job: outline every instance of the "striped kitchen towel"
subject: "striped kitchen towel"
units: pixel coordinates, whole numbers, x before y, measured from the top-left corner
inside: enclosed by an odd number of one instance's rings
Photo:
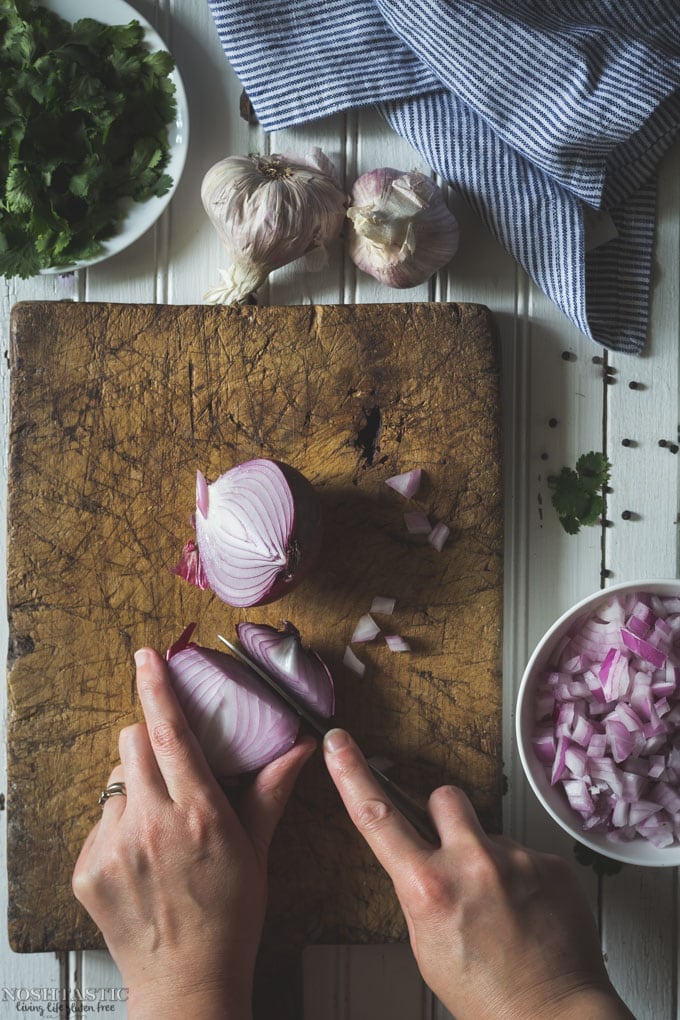
[[[646,340],[656,202],[655,172],[658,161],[680,131],[680,0],[281,0],[208,0],[224,50],[245,88],[264,129],[271,131],[361,105],[376,104],[392,127],[410,142],[435,172],[451,183],[537,284],[588,337],[613,350],[639,354]]]

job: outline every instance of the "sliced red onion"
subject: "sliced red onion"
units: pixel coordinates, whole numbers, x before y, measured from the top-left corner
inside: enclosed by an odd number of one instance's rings
[[[347,644],[343,658],[343,663],[354,673],[359,676],[363,677],[366,670],[366,664],[358,658],[351,647]]]
[[[428,536],[428,541],[437,551],[441,552],[450,535],[450,530],[447,525],[442,522],[438,522],[434,526]]]
[[[643,837],[659,847],[680,844],[680,599],[638,593],[606,599],[557,646],[536,693],[536,729],[531,744],[554,784],[559,784],[572,808],[579,814],[585,831],[603,831],[610,840],[620,843]]]
[[[422,479],[422,469],[418,468],[406,472],[392,476],[386,479],[385,484],[406,498],[411,498],[415,496],[420,486]]]
[[[281,631],[268,625],[245,622],[237,624],[238,637],[246,652],[259,664],[301,700],[314,713],[323,718],[331,718],[335,707],[334,686],[332,676],[326,665],[316,653],[303,647],[299,632],[290,622],[286,621]]]
[[[380,628],[370,614],[365,614],[360,617],[357,623],[350,639],[350,644],[366,642],[373,640],[380,632]]]
[[[432,529],[430,522],[426,514],[420,511],[413,511],[404,514],[404,519],[408,532],[415,535],[429,535]]]
[[[319,555],[321,540],[321,522],[320,503],[315,490],[299,471],[285,464],[269,459],[255,459],[236,466],[209,485],[199,470],[197,477],[195,527],[197,544],[188,543],[174,572],[192,583],[210,587],[221,600],[234,607],[248,607],[271,602],[296,587],[314,565]]]
[[[393,613],[396,605],[396,599],[380,596],[375,596],[372,601],[370,609],[370,612],[379,614],[390,615]]]
[[[168,669],[172,684],[191,728],[200,743],[212,770],[218,779],[225,780],[243,773],[254,771],[281,755],[295,743],[299,727],[299,719],[260,679],[250,668],[226,654],[190,644],[179,646],[189,638],[186,632],[167,653]]]
[[[385,641],[391,652],[396,653],[411,651],[411,648],[407,641],[399,634],[389,634],[385,636]]]

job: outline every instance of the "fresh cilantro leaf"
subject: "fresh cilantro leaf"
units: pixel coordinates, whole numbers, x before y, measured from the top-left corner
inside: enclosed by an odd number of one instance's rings
[[[594,492],[601,490],[609,479],[610,465],[604,454],[592,451],[580,456],[576,464],[576,471],[580,477],[583,486]]]
[[[30,175],[25,167],[19,164],[15,164],[7,175],[5,186],[5,199],[6,207],[9,212],[23,213],[28,212],[32,209],[34,198],[33,186]]]
[[[560,515],[560,520],[565,531],[569,534],[577,534],[580,530],[581,523],[579,519],[573,515],[569,514]]]
[[[28,277],[44,268],[65,266],[101,253],[101,242],[112,235],[120,223],[126,198],[141,201],[166,193],[173,183],[166,172],[169,159],[168,125],[174,118],[176,110],[174,82],[168,77],[175,64],[167,52],[150,52],[144,41],[144,31],[137,21],[111,27],[88,17],[72,25],[34,0],[1,0],[0,11],[0,275]]]
[[[604,453],[591,452],[580,456],[574,469],[564,466],[558,476],[548,479],[552,492],[552,503],[566,532],[570,534],[577,534],[582,526],[597,524],[601,519],[604,509],[602,490],[608,480],[611,467]]]

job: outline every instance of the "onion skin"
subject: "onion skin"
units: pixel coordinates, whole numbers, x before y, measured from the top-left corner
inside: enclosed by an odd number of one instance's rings
[[[268,604],[297,587],[318,562],[322,538],[321,506],[317,493],[307,479],[296,469],[280,461],[262,458],[248,461],[233,467],[209,486],[199,471],[197,479],[197,509],[194,517],[196,543],[189,542],[173,572],[202,588],[208,587],[226,604],[239,608]]]

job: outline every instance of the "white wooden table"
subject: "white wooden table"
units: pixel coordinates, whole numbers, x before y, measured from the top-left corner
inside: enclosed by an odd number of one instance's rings
[[[451,194],[451,204],[462,224],[461,249],[449,268],[429,284],[407,292],[392,291],[357,273],[338,243],[325,270],[311,275],[295,264],[277,272],[260,294],[262,303],[281,304],[421,300],[481,301],[493,311],[500,330],[504,397],[506,518],[504,654],[505,696],[504,762],[509,785],[505,808],[505,831],[535,847],[556,851],[573,860],[572,845],[542,811],[527,788],[513,744],[514,695],[529,653],[547,626],[573,602],[605,583],[637,578],[676,577],[678,564],[679,456],[672,451],[679,432],[680,238],[680,146],[676,146],[661,166],[658,232],[650,336],[644,357],[611,356],[584,338],[554,307]],[[257,151],[304,151],[319,144],[341,169],[348,185],[363,171],[383,165],[427,170],[421,159],[368,109],[267,137],[238,117],[240,86],[223,56],[205,0],[137,0],[137,8],[158,28],[176,57],[188,92],[191,122],[188,164],[172,204],[154,229],[116,258],[66,279],[53,276],[0,282],[1,319],[0,402],[2,437],[0,502],[3,519],[6,508],[9,310],[18,299],[97,300],[198,304],[226,259],[199,202],[200,181],[207,168],[224,155]],[[676,870],[626,868],[616,877],[599,879],[591,869],[576,865],[596,913],[611,977],[638,1020],[670,1020],[678,1015],[678,894]],[[449,1016],[433,1000],[404,956],[407,947],[341,947],[310,952],[306,960],[307,1020],[411,1020]],[[0,1020],[23,1015],[11,998],[26,998],[30,989],[120,988],[120,978],[106,952],[17,956],[9,950],[4,933],[0,938]],[[613,465],[606,528],[591,527],[572,537],[563,531],[551,506],[546,477],[588,450],[605,450]],[[0,597],[0,648],[8,647],[4,580]],[[124,1018],[124,1003],[105,1015]],[[3,876],[1,912],[5,913],[6,883]],[[0,865],[5,876],[3,836]],[[5,574],[4,545],[0,570]]]

